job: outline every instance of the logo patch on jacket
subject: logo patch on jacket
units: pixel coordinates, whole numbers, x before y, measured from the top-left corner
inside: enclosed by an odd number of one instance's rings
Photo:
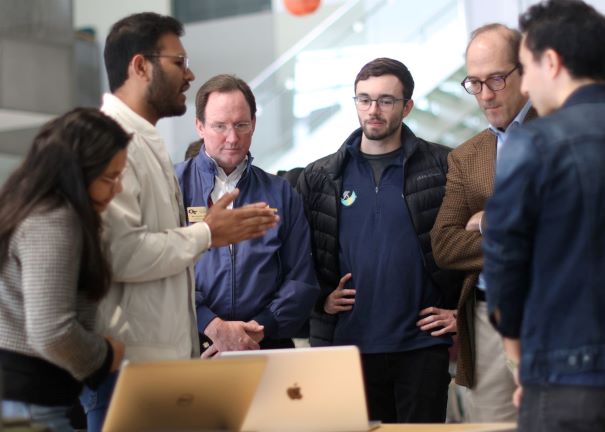
[[[357,197],[355,191],[344,191],[341,198],[341,204],[347,207],[352,205],[355,201]]]

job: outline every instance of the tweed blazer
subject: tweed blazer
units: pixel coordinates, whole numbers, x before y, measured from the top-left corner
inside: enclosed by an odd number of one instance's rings
[[[487,199],[492,195],[495,173],[497,137],[487,129],[462,144],[451,152],[448,157],[449,168],[444,198],[431,234],[432,247],[436,263],[442,268],[466,272],[458,305],[457,325],[459,346],[457,364],[456,383],[472,388],[474,384],[474,328],[473,324],[475,300],[474,291],[483,263],[481,244],[482,238],[479,232],[466,231],[465,226],[472,215],[483,210]]]
[[[483,210],[487,200],[493,194],[497,149],[497,138],[488,128],[459,146],[450,153],[448,159],[448,172],[444,198],[434,226],[431,232],[431,241],[434,258],[438,266],[447,270],[456,270],[466,272],[457,309],[458,353],[456,383],[470,388],[474,386],[475,345],[474,332],[475,289],[479,275],[483,267],[483,258],[481,246],[483,236],[478,232],[465,231],[466,224],[472,215]],[[537,113],[534,108],[530,108],[525,117],[524,122],[537,117]]]

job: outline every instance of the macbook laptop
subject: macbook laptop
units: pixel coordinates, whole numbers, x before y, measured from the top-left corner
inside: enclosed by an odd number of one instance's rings
[[[103,432],[182,431],[239,431],[261,378],[266,362],[265,358],[257,356],[249,356],[240,358],[226,358],[207,360],[185,360],[142,363],[128,363],[121,369],[103,427]]]
[[[251,432],[277,431],[282,432],[346,432],[367,431],[379,426],[379,422],[368,422],[367,410],[359,351],[353,346],[286,349],[276,350],[264,350],[259,353],[267,358],[267,366],[241,430]],[[223,352],[221,358],[243,358],[253,355],[259,355],[258,351]]]

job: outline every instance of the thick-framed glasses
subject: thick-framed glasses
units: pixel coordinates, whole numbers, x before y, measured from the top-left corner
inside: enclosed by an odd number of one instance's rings
[[[145,57],[154,58],[169,58],[176,59],[175,64],[179,67],[184,71],[188,71],[190,64],[190,60],[187,56],[181,55],[158,54],[152,54],[144,54]]]
[[[373,99],[368,96],[363,95],[352,97],[358,109],[362,111],[366,111],[369,110],[373,102],[376,102],[381,111],[387,112],[392,110],[394,106],[397,102],[404,101],[404,105],[410,99],[402,98],[396,98],[392,96],[382,96],[376,99]]]
[[[236,134],[241,135],[246,134],[251,132],[252,128],[252,122],[242,122],[231,125],[224,123],[213,123],[208,126],[216,133],[222,135],[227,135],[232,128]]]
[[[515,70],[520,69],[520,64],[516,64],[514,68],[507,73],[503,75],[494,75],[488,78],[484,81],[479,80],[479,79],[467,76],[461,83],[468,94],[475,95],[481,93],[484,83],[491,91],[498,91],[503,90],[506,86],[506,80]]]

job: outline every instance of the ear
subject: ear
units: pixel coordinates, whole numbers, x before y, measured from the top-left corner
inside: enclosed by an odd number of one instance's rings
[[[550,48],[545,50],[542,56],[541,61],[542,65],[544,66],[547,73],[550,78],[555,78],[560,75],[564,66],[563,61],[560,55],[553,49]]]
[[[128,71],[129,77],[140,79],[147,81],[151,81],[152,77],[152,69],[153,65],[144,55],[140,54],[136,54],[131,60]]]
[[[199,138],[204,139],[204,133],[205,129],[204,125],[200,119],[196,117],[195,122],[195,127]]]
[[[409,115],[409,114],[412,110],[414,106],[414,102],[413,99],[409,99],[404,107],[404,109],[402,115],[402,119],[403,119]]]

